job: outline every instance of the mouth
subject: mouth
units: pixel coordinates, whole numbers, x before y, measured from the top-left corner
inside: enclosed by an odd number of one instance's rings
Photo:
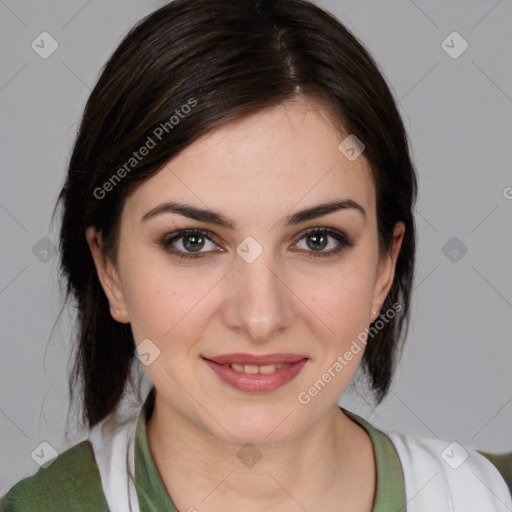
[[[258,393],[274,391],[288,383],[300,373],[308,360],[307,356],[295,354],[270,354],[258,356],[247,354],[227,354],[222,356],[202,357],[204,361],[213,371],[222,382],[238,390],[251,393]]]
[[[223,364],[222,366],[231,368],[236,371],[245,373],[250,374],[260,373],[265,374],[269,374],[275,371],[284,367],[289,366],[289,363],[266,365],[259,366],[257,365],[251,365],[231,364]]]

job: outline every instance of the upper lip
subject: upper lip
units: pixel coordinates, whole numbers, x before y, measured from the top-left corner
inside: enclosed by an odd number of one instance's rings
[[[219,364],[229,364],[252,365],[262,366],[269,365],[273,365],[297,362],[307,358],[306,356],[298,354],[286,353],[276,353],[261,355],[253,355],[245,353],[234,353],[230,354],[225,354],[217,356],[208,356],[210,357],[202,356],[206,359]]]

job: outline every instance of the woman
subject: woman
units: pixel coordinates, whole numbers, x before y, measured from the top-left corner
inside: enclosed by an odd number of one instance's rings
[[[2,500],[2,510],[71,510],[290,511],[507,510],[512,504],[506,485],[496,468],[480,454],[459,445],[444,453],[450,443],[379,431],[363,419],[337,406],[337,399],[361,364],[378,404],[389,389],[399,345],[406,336],[412,280],[414,275],[416,175],[409,156],[405,131],[388,86],[367,51],[335,18],[306,1],[176,0],[143,19],[126,36],[105,67],[87,103],[62,192],[61,260],[69,296],[77,300],[79,337],[74,379],[83,385],[83,420],[91,430],[90,438],[58,456],[49,467],[15,485]],[[137,390],[131,373],[140,363],[153,385],[143,404],[120,414],[127,383]]]

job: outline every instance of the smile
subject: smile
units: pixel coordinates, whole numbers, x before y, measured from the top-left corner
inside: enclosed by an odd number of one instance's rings
[[[265,374],[269,374],[285,366],[285,364],[259,366],[255,365],[226,364],[222,365],[225,366],[230,367],[236,371],[241,372],[252,374],[259,373]]]
[[[203,360],[219,379],[225,384],[240,391],[251,393],[261,393],[273,391],[285,385],[297,376],[301,372],[308,360],[305,356],[293,354],[271,354],[263,356],[253,356],[246,354],[233,354],[209,358],[203,357]]]

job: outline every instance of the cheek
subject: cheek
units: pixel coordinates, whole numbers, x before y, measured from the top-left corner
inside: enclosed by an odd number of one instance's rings
[[[174,347],[194,339],[200,331],[202,323],[208,318],[208,293],[215,284],[212,277],[201,279],[191,273],[171,272],[160,264],[152,264],[147,261],[144,265],[134,266],[126,277],[125,297],[136,343],[148,338],[163,346],[172,341]]]
[[[148,352],[154,351],[155,359],[143,368],[150,379],[157,388],[166,390],[166,394],[171,401],[176,401],[176,397],[183,396],[182,387],[184,382],[191,393],[196,393],[198,384],[191,376],[190,366],[193,359],[198,357],[194,351],[209,319],[209,311],[211,307],[205,297],[210,286],[174,275],[169,277],[164,271],[157,272],[148,269],[131,277],[128,304],[132,330],[136,345],[149,338],[158,349],[158,353],[150,343]]]
[[[348,261],[330,272],[302,277],[297,283],[296,293],[310,310],[309,314],[312,324],[318,325],[317,336],[326,343],[340,347],[349,342],[368,326],[370,310],[374,289],[374,269],[363,259],[359,257],[357,262]]]

